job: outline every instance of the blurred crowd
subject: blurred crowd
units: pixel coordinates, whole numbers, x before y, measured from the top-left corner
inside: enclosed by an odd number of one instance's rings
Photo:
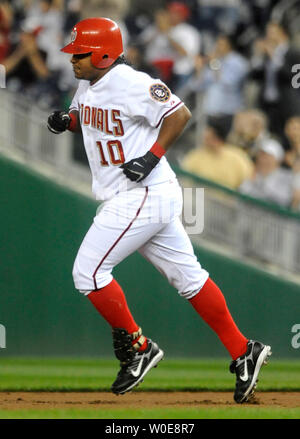
[[[43,109],[67,108],[77,85],[68,57],[59,50],[69,42],[71,29],[78,20],[94,16],[109,17],[116,21],[122,30],[126,58],[132,66],[162,80],[185,101],[191,102],[194,119],[201,118],[204,127],[195,147],[182,152],[178,161],[184,169],[246,194],[275,203],[281,206],[300,210],[300,0],[185,0],[179,1],[151,0],[0,0],[0,64],[4,65],[7,74],[6,85],[8,90],[27,96]],[[193,104],[200,97],[201,111],[194,111]]]

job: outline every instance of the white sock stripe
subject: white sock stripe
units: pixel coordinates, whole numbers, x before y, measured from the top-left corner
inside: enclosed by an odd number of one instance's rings
[[[131,334],[132,340],[134,340],[142,335],[142,329],[140,326],[137,331],[132,333]]]

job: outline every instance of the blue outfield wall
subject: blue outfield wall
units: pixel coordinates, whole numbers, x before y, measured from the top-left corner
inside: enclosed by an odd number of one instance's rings
[[[0,348],[0,355],[35,355],[112,356],[111,332],[109,327],[86,298],[75,290],[71,276],[73,262],[79,246],[91,223],[97,207],[97,203],[52,182],[24,167],[0,156],[1,249],[0,284],[0,323],[6,327],[6,348]],[[198,247],[194,249],[200,261],[223,291],[232,314],[241,331],[249,338],[259,339],[272,345],[274,357],[299,359],[300,350],[292,347],[292,327],[300,322],[300,286],[241,263]],[[115,269],[114,274],[124,289],[129,305],[136,320],[142,327],[145,334],[157,341],[169,357],[225,357],[227,353],[217,337],[198,316],[188,302],[181,298],[160,274],[138,254],[133,254]]]

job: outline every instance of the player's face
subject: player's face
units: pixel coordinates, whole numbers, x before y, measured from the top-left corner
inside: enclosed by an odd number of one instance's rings
[[[102,77],[105,69],[97,69],[92,65],[91,60],[91,53],[86,53],[88,54],[83,54],[73,55],[71,59],[71,63],[73,67],[74,74],[77,79],[81,79],[88,80],[94,83],[98,79]]]

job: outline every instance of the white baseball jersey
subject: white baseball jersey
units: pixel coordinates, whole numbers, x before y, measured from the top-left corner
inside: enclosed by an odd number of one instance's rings
[[[134,188],[159,184],[176,178],[165,157],[162,157],[158,164],[149,175],[140,183],[132,182],[124,175],[119,166],[123,163],[144,155],[150,149],[157,139],[163,119],[179,109],[183,104],[177,96],[173,94],[161,80],[152,78],[145,73],[137,71],[129,66],[122,64],[115,67],[93,85],[89,81],[81,80],[77,91],[70,106],[70,111],[75,110],[79,111],[84,143],[93,179],[92,189],[97,200],[108,200],[121,191],[128,190]]]

